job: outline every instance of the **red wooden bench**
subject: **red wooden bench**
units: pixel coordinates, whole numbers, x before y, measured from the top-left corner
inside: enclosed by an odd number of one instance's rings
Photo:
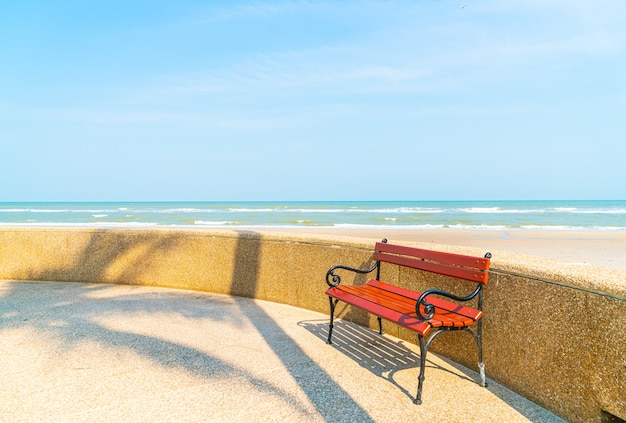
[[[331,344],[335,306],[341,301],[378,316],[379,331],[382,335],[382,318],[417,332],[420,346],[420,370],[417,394],[414,402],[420,405],[423,385],[427,351],[434,338],[444,331],[467,330],[473,335],[478,347],[478,366],[480,374],[480,386],[487,386],[482,355],[482,318],[483,286],[487,283],[491,254],[487,253],[484,258],[388,244],[386,239],[376,244],[373,257],[376,261],[370,269],[357,269],[347,266],[340,265],[330,268],[326,275],[326,281],[329,287],[326,291],[330,301],[330,323],[327,343]],[[430,289],[421,293],[412,291],[380,281],[381,262],[404,266],[471,282],[476,286],[469,295],[461,296],[435,289]],[[342,285],[338,270],[345,270],[363,274],[367,274],[376,271],[376,278],[357,286]],[[478,296],[477,307],[473,308],[457,304],[474,298]],[[451,302],[437,297],[446,297],[459,303]],[[476,323],[476,332],[470,327]]]

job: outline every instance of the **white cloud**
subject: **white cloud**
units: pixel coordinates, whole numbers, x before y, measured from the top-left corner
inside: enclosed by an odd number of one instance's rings
[[[355,37],[343,34],[331,40],[321,39],[319,44],[302,48],[266,49],[259,48],[245,56],[233,56],[230,60],[196,69],[171,67],[167,73],[156,73],[146,77],[143,84],[117,88],[102,105],[88,104],[73,108],[32,111],[43,119],[80,122],[134,124],[180,123],[202,127],[226,127],[274,128],[304,124],[313,115],[328,116],[327,109],[344,114],[377,114],[381,107],[403,113],[404,107],[401,101],[393,105],[395,98],[411,97],[411,109],[421,114],[449,112],[459,114],[497,112],[499,98],[493,98],[490,104],[456,104],[454,96],[477,95],[496,86],[502,86],[508,101],[514,101],[517,86],[528,80],[538,87],[549,86],[556,78],[566,78],[570,63],[590,61],[599,56],[617,56],[623,48],[623,32],[604,22],[613,22],[615,18],[605,10],[609,2],[595,12],[583,2],[503,1],[473,2],[461,11],[451,2],[441,2],[431,8],[428,18],[424,16],[424,8],[407,6],[412,3],[345,2],[302,2],[256,2],[221,10],[211,18],[235,19],[239,16],[273,16],[281,19],[313,12],[345,16],[353,12],[369,29]],[[448,99],[446,104],[430,104],[429,100],[437,96]],[[526,108],[525,104],[510,104],[509,109]],[[368,97],[368,101],[360,102],[359,97]]]
[[[539,68],[547,64],[586,60],[590,57],[619,53],[623,48],[624,34],[602,24],[614,16],[605,9],[616,5],[605,1],[602,14],[585,2],[501,1],[495,2],[473,3],[467,7],[480,9],[468,18],[439,16],[439,20],[425,25],[419,10],[414,10],[417,27],[410,26],[411,19],[400,15],[401,9],[385,6],[386,22],[379,22],[367,35],[355,40],[339,39],[334,43],[298,50],[257,51],[243,60],[239,59],[227,65],[191,73],[183,72],[153,79],[151,85],[141,88],[139,97],[166,98],[242,96],[248,98],[270,94],[274,96],[343,95],[391,95],[468,89],[468,80],[475,86],[497,83],[512,83],[521,76],[520,69]],[[327,2],[263,2],[234,7],[227,13],[254,15],[274,15],[299,14],[315,9],[330,13],[344,13],[359,6],[360,2],[352,2],[342,6],[333,6]],[[512,15],[520,14],[517,24]],[[367,3],[374,14],[376,8]],[[586,25],[578,24],[585,19]]]

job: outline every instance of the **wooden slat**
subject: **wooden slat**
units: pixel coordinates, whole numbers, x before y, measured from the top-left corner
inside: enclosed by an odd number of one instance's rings
[[[446,310],[443,310],[436,308],[436,312],[433,318],[428,321],[434,327],[464,327],[472,325],[476,321],[464,316],[452,313]]]
[[[427,323],[419,319],[415,311],[415,302],[420,294],[375,280],[373,280],[364,285],[354,286],[340,286],[327,289],[326,294],[381,317],[418,332],[423,335],[427,334],[431,327],[461,327],[470,326],[483,316],[481,311],[462,306],[433,297],[428,300],[435,306],[435,315]]]
[[[431,325],[418,319],[417,317],[413,317],[386,307],[379,304],[368,301],[360,297],[337,288],[329,288],[326,292],[326,294],[378,316],[424,335],[430,331]]]
[[[421,293],[413,291],[393,285],[387,283],[382,281],[373,279],[368,281],[366,284],[383,290],[386,290],[408,298],[415,302],[420,297]]]
[[[391,309],[407,314],[415,314],[415,302],[405,297],[399,296],[389,292],[366,285],[362,285],[360,286],[339,286],[340,290],[361,297],[366,300]]]
[[[437,263],[429,261],[425,261],[411,257],[401,256],[379,252],[374,252],[374,259],[380,261],[387,262],[413,268],[462,279],[483,284],[487,283],[488,275],[486,272],[460,267],[450,266],[443,263]]]
[[[428,301],[435,306],[443,310],[447,310],[453,313],[461,315],[476,321],[482,317],[483,313],[482,311],[478,310],[441,299],[434,296],[428,296]],[[406,289],[394,286],[378,280],[370,280],[366,284],[388,291],[393,292],[411,299],[416,302],[421,294],[418,292],[411,291]],[[413,303],[414,308],[415,303]]]
[[[479,270],[489,270],[490,259],[458,254],[422,249],[411,247],[385,243],[377,242],[375,248],[376,251],[392,253],[393,254],[407,256],[459,266],[473,268]]]

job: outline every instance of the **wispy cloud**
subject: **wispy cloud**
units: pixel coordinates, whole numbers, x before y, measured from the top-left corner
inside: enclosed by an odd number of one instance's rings
[[[412,108],[420,113],[466,110],[467,105],[455,103],[455,96],[479,94],[496,86],[506,89],[501,98],[512,102],[517,94],[515,87],[525,82],[547,86],[555,80],[566,79],[571,63],[585,63],[604,57],[617,57],[624,51],[625,35],[609,8],[625,9],[620,2],[605,2],[600,12],[586,2],[554,2],[510,0],[473,2],[461,10],[456,2],[440,2],[426,10],[410,2],[377,2],[271,1],[237,4],[227,7],[202,9],[185,21],[201,28],[217,21],[280,19],[296,21],[312,14],[318,14],[331,21],[339,21],[352,15],[359,17],[360,27],[356,35],[348,31],[336,37],[316,37],[316,27],[309,27],[311,41],[303,47],[299,44],[277,46],[268,41],[244,55],[237,55],[216,63],[209,61],[195,68],[171,66],[167,72],[156,70],[139,83],[113,90],[102,105],[87,104],[79,109],[51,109],[38,113],[42,118],[102,123],[155,124],[166,122],[217,127],[234,127],[245,125],[254,128],[301,125],[314,114],[324,116],[326,110],[365,114],[368,107],[375,114],[380,103],[401,113],[404,103],[397,98],[412,98]],[[492,105],[472,104],[478,111],[495,110]],[[368,102],[360,103],[361,97],[368,97]],[[444,97],[450,103],[440,104]]]
[[[260,51],[221,67],[157,77],[140,90],[140,95],[168,98],[201,96],[221,98],[231,95],[251,97],[271,95],[275,96],[322,95],[394,95],[464,89],[471,74],[473,84],[492,84],[498,81],[509,82],[507,71],[516,79],[520,76],[517,71],[521,68],[531,68],[562,60],[584,60],[588,57],[616,54],[623,49],[624,35],[602,25],[607,16],[598,16],[585,27],[569,20],[585,17],[589,9],[582,3],[559,2],[563,10],[553,6],[549,8],[542,2],[527,3],[511,2],[478,3],[481,14],[467,18],[461,17],[425,24],[417,9],[415,19],[420,25],[413,27],[405,16],[401,20],[403,27],[394,26],[395,22],[379,22],[364,38],[347,39],[298,50]],[[230,9],[223,14],[271,15],[298,14],[311,9],[324,7],[333,10],[327,3],[301,2],[262,2]],[[528,14],[550,12],[538,23],[528,26],[523,14],[517,27],[491,25],[488,31],[483,24],[484,20],[498,19],[498,15],[522,8]],[[358,7],[359,2],[352,2],[342,10]],[[394,13],[406,13],[398,8]],[[553,21],[562,26],[554,27]]]

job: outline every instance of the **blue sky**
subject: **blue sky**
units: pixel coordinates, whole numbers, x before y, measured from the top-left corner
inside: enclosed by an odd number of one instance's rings
[[[444,200],[521,199],[626,199],[626,4],[623,0],[404,1],[28,1],[0,1],[0,201]]]

